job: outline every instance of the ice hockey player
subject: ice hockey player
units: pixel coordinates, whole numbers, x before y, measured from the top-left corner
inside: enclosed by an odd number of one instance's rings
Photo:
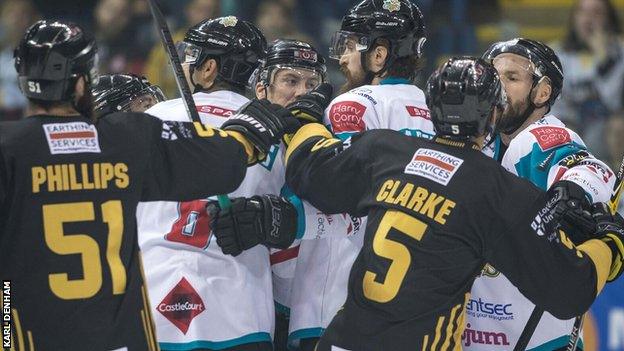
[[[533,40],[519,38],[493,44],[484,55],[497,69],[506,92],[509,104],[497,123],[497,135],[486,152],[490,154],[510,172],[528,180],[540,188],[546,190],[559,180],[574,182],[585,191],[576,197],[586,197],[592,202],[605,202],[609,200],[615,179],[615,175],[606,164],[596,159],[586,148],[579,136],[548,112],[561,92],[564,76],[560,62],[553,50],[544,44]],[[467,328],[463,342],[464,350],[511,350],[517,342],[530,316],[534,306],[494,265],[489,265],[475,282],[467,308]],[[574,323],[573,319],[563,321],[545,312],[526,349],[555,350],[566,347]],[[575,231],[568,230],[569,236],[576,243]],[[486,334],[496,336],[492,338],[478,337]],[[579,349],[584,349],[581,340]]]
[[[144,77],[140,77],[133,74],[113,74],[111,75],[101,75],[92,90],[94,98],[94,108],[97,115],[101,116],[109,113],[122,111],[127,112],[143,112],[157,103],[165,100],[165,96],[159,86],[153,85]]]
[[[346,140],[355,133],[375,129],[392,129],[411,136],[433,138],[434,131],[423,92],[413,84],[420,63],[421,51],[426,38],[424,20],[418,7],[408,0],[365,0],[352,7],[342,20],[341,28],[333,36],[330,51],[330,57],[339,61],[347,82],[341,89],[342,94],[335,98],[325,111],[324,122],[339,139]],[[321,218],[316,227],[315,237],[327,238],[320,240],[305,240],[301,243],[292,295],[290,338],[292,342],[301,339],[302,350],[312,350],[317,339],[346,299],[348,277],[351,266],[362,246],[363,234],[358,230],[365,225],[364,220],[345,215],[353,224],[349,236],[332,230],[331,218]]]
[[[407,137],[396,131],[382,130],[369,131],[354,137],[347,143],[335,138],[320,124],[306,124],[294,135],[287,152],[287,182],[294,192],[326,213],[346,212],[359,216],[368,215],[364,245],[350,273],[348,298],[323,335],[317,347],[318,351],[341,350],[459,350],[470,288],[485,262],[490,262],[502,272],[528,297],[557,317],[565,319],[585,312],[606,282],[615,280],[622,272],[624,248],[624,221],[621,216],[612,217],[603,203],[592,209],[597,225],[589,240],[575,247],[558,224],[559,218],[575,208],[569,206],[569,195],[584,191],[576,184],[567,180],[556,182],[548,193],[510,173],[480,151],[489,127],[505,100],[495,69],[482,59],[456,58],[449,61],[428,80],[426,94],[437,136],[434,140]]]
[[[137,212],[139,224],[139,242],[145,262],[147,284],[153,309],[159,344],[162,350],[272,350],[272,334],[274,326],[274,312],[269,251],[266,246],[256,246],[235,257],[224,254],[211,235],[210,219],[205,210],[208,198],[190,198],[185,202],[156,202],[141,204]],[[263,34],[252,24],[232,16],[203,20],[188,30],[182,44],[183,58],[183,69],[194,93],[193,97],[202,122],[217,127],[228,122],[238,109],[249,101],[243,94],[250,77],[266,53],[267,45]],[[233,197],[250,196],[257,194],[278,194],[284,183],[282,168],[280,177],[272,176],[275,153],[274,148],[267,153],[265,162],[249,168],[245,179],[239,188],[229,194]],[[180,121],[187,118],[182,100],[174,99],[157,104],[145,112],[163,119]],[[272,206],[272,199],[278,207],[281,199],[277,197],[264,197],[267,201],[257,206]],[[287,247],[290,242],[283,245],[276,241],[272,246]],[[295,222],[283,226],[296,229]],[[292,115],[285,113],[284,118]]]
[[[112,113],[94,122],[91,88],[97,81],[96,61],[97,48],[93,37],[75,24],[50,20],[37,22],[29,28],[15,51],[15,62],[20,88],[30,102],[26,117],[18,122],[0,122],[0,278],[3,282],[4,307],[11,303],[3,322],[10,322],[9,346],[3,342],[4,350],[156,350],[154,329],[142,276],[137,240],[136,206],[139,201],[167,200],[171,201],[203,197],[234,190],[243,180],[248,162],[267,152],[271,144],[278,142],[289,119],[233,118],[219,130],[200,124],[164,122],[142,113]],[[265,107],[257,103],[247,109]]]

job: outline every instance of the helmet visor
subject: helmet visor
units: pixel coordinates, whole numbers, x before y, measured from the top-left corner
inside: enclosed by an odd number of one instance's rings
[[[274,86],[279,89],[288,90],[293,90],[304,89],[308,92],[314,89],[324,82],[325,78],[323,73],[316,70],[294,66],[275,65],[270,77],[268,81],[270,85]]]
[[[196,64],[199,60],[201,56],[202,48],[196,45],[187,42],[181,41],[176,44],[176,50],[180,59],[180,63],[192,64]]]
[[[118,110],[129,112],[143,112],[159,102],[166,100],[162,91],[159,86],[152,85],[152,86],[146,88],[135,94],[124,102],[118,106]]]
[[[352,32],[339,30],[335,32],[332,37],[329,52],[329,57],[333,59],[339,60],[342,55],[348,54],[354,52],[362,52],[369,49],[371,42],[369,37],[361,34]]]

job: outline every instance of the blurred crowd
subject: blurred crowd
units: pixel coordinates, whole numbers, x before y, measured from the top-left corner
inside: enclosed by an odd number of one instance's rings
[[[562,97],[554,106],[553,112],[579,133],[598,157],[610,160],[615,170],[619,165],[619,155],[624,154],[624,40],[618,12],[609,0],[576,0],[571,11],[564,36],[552,44],[561,58],[565,75]],[[13,49],[29,25],[39,18],[61,17],[78,23],[94,32],[98,42],[100,73],[115,73],[128,72],[145,75],[152,82],[161,86],[169,98],[177,95],[175,83],[168,67],[168,59],[159,41],[145,0],[83,0],[78,8],[72,0],[3,0],[0,4],[0,120],[20,118],[26,103],[17,86],[13,62]],[[234,15],[257,24],[269,41],[278,38],[300,39],[312,43],[326,54],[332,33],[338,28],[341,17],[356,0],[159,0],[176,40],[181,40],[187,28],[205,18],[227,15]],[[428,23],[428,40],[425,47],[426,65],[421,72],[420,81],[424,80],[441,58],[457,54],[480,54],[475,27],[479,24],[500,22],[499,0],[474,1],[466,0],[413,0],[422,10]],[[336,86],[343,84],[337,62],[329,62],[329,77]],[[513,32],[504,34],[508,37],[519,35]]]

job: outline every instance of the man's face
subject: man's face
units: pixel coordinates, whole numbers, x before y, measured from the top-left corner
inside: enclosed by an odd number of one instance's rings
[[[158,101],[153,95],[149,94],[145,94],[134,98],[130,101],[129,107],[129,111],[134,112],[143,112],[155,105]]]
[[[285,106],[295,101],[296,98],[309,92],[322,83],[322,78],[319,73],[313,70],[301,68],[291,68],[287,67],[277,69],[270,81],[267,98],[273,103]]]
[[[346,80],[346,82],[340,89],[339,93],[341,94],[360,86],[364,85],[365,83],[366,74],[361,63],[361,57],[362,53],[356,49],[357,42],[355,38],[348,38],[346,42],[343,53],[340,57],[339,63]]]
[[[533,76],[534,68],[532,63],[527,59],[516,54],[504,53],[494,58],[493,64],[499,75],[507,96],[507,105],[505,110],[497,123],[500,129],[510,125],[524,114],[529,107],[530,103],[530,94],[533,82]]]

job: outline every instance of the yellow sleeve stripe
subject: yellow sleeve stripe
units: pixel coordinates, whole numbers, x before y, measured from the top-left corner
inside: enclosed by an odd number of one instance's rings
[[[320,136],[328,139],[333,137],[331,133],[321,124],[317,123],[311,123],[305,125],[299,129],[290,142],[286,152],[285,161],[287,165],[289,158],[293,151],[308,139],[312,137]]]
[[[242,144],[246,153],[248,157],[248,164],[254,163],[256,159],[255,149],[254,145],[247,140],[241,133],[234,131],[225,131],[226,134],[232,137],[238,141]]]
[[[593,262],[597,273],[597,280],[596,295],[600,292],[604,286],[611,269],[612,255],[611,251],[606,243],[596,239],[592,239],[578,246],[577,249],[587,254]]]

